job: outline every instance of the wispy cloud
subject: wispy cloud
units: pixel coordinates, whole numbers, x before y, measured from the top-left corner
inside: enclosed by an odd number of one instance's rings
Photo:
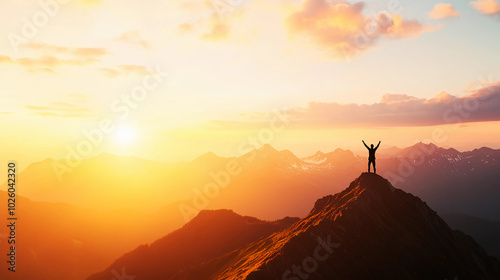
[[[194,34],[203,40],[210,41],[221,41],[230,39],[231,31],[231,24],[229,23],[227,18],[222,18],[217,15],[217,13],[213,13],[207,18],[201,19],[191,22],[185,22],[180,24],[177,29],[178,29],[180,35]]]
[[[48,44],[37,42],[33,42],[22,45],[24,48],[34,50],[40,51],[40,52],[54,55],[59,54],[67,54],[78,57],[86,59],[98,59],[109,53],[105,48],[77,48]]]
[[[30,66],[28,67],[34,66],[51,67],[55,67],[60,65],[61,61],[53,56],[41,56],[43,57],[35,58],[30,58],[26,57],[17,59],[16,62],[17,63],[24,66]]]
[[[68,94],[67,96],[72,100],[76,101],[78,103],[87,102],[89,100],[89,96],[85,94]]]
[[[13,61],[9,56],[1,55],[0,56],[0,63],[12,63]]]
[[[13,63],[25,67],[28,72],[37,73],[35,72],[56,73],[55,68],[62,66],[84,66],[101,62],[101,58],[109,52],[103,48],[73,48],[42,43],[36,43],[31,43],[23,44],[23,48],[34,51],[34,55],[22,57],[15,59],[5,55],[0,55],[0,63]]]
[[[128,74],[134,74],[141,75],[143,76],[148,74],[148,68],[144,66],[140,65],[119,65],[118,67],[123,73]]]
[[[133,75],[144,76],[148,75],[153,72],[155,72],[153,70],[149,70],[146,66],[140,65],[118,65],[114,68],[110,68],[106,67],[100,69],[106,77],[111,78],[115,78],[119,76],[126,76]]]
[[[44,67],[46,68],[32,68],[27,70],[28,72],[33,73],[40,73],[53,74],[57,74],[57,72],[50,68]]]
[[[187,34],[193,32],[193,25],[189,23],[183,23],[178,26],[178,28],[179,34],[182,35]]]
[[[135,45],[138,45],[146,49],[150,48],[150,44],[147,40],[143,39],[141,34],[140,32],[136,30],[131,30],[133,31],[129,31],[122,34],[118,37],[115,39],[118,41]]]
[[[201,40],[208,41],[220,41],[239,40],[236,38],[248,37],[248,28],[242,32],[242,25],[245,21],[246,13],[250,13],[258,11],[262,11],[262,7],[249,11],[248,8],[253,4],[259,7],[259,4],[269,2],[260,0],[248,1],[209,0],[203,0],[199,1],[185,1],[180,5],[180,9],[193,16],[178,24],[177,29],[179,35],[193,35]],[[251,29],[259,29],[258,23],[253,21]]]
[[[211,26],[211,30],[207,33],[203,35],[203,39],[209,40],[212,41],[217,41],[221,40],[226,39],[229,37],[230,31],[230,27],[228,24],[221,22],[216,22]]]
[[[120,75],[120,72],[117,70],[109,68],[100,68],[100,69],[106,77],[110,78],[114,78]]]
[[[439,27],[421,24],[418,20],[406,20],[400,15],[393,15],[389,19],[385,14],[378,15],[378,22],[386,22],[386,24],[381,26],[381,34],[388,37],[397,38],[405,38],[414,37],[419,35],[425,32],[431,32],[439,29]]]
[[[99,61],[95,59],[64,59],[58,58],[54,56],[49,56],[45,55],[38,57],[26,57],[20,58],[15,60],[16,63],[23,66],[30,67],[55,68],[55,67],[67,65],[68,66],[80,66],[92,64]]]
[[[41,106],[37,105],[25,105],[24,107],[30,110],[36,115],[46,117],[62,117],[69,118],[67,117],[80,118],[87,118],[94,117],[97,115],[91,111],[87,108],[73,104],[64,102],[53,102],[48,105]]]

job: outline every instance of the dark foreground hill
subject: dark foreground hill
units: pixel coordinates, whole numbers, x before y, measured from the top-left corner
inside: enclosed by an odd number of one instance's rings
[[[208,220],[202,222],[207,226],[190,228],[189,224],[182,229],[149,246],[141,247],[119,259],[107,270],[89,279],[110,279],[110,272],[126,268],[127,273],[141,280],[152,279],[200,280],[211,279],[238,279],[257,280],[286,279],[290,280],[309,279],[500,279],[499,261],[489,255],[470,237],[458,231],[454,231],[431,209],[417,197],[395,188],[386,180],[378,175],[363,173],[345,191],[319,199],[308,216],[290,226],[238,248],[234,238],[241,238],[239,233],[224,235],[223,240],[233,245],[218,249],[221,243],[221,236],[216,234],[222,227],[228,227],[228,233],[242,227],[228,215],[228,223],[217,218],[218,223],[215,227]],[[217,250],[219,254],[207,253],[206,247]],[[210,213],[201,213],[192,223]],[[188,237],[193,235],[198,236],[194,241]],[[167,246],[169,240],[176,240]],[[224,256],[221,251],[228,251]]]
[[[108,269],[89,278],[90,279],[104,279],[108,280],[118,275],[125,279],[127,275],[137,276],[138,279],[169,279],[180,270],[192,266],[200,265],[204,261],[214,259],[255,241],[287,228],[300,219],[296,218],[286,218],[273,222],[262,221],[252,217],[241,216],[230,210],[203,210],[195,218],[180,229],[171,233],[149,245],[143,245],[115,261]]]

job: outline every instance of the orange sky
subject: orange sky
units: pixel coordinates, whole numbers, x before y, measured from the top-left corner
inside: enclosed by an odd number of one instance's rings
[[[328,151],[339,147],[359,150],[361,138],[371,143],[382,139],[384,146],[407,146],[420,141],[466,150],[481,146],[500,148],[498,139],[500,58],[497,52],[500,46],[498,15],[500,11],[497,1],[490,0],[448,4],[425,1],[414,3],[295,1],[243,1],[232,6],[223,1],[160,1],[76,0],[69,3],[57,2],[45,6],[30,0],[0,2],[0,9],[8,14],[0,20],[0,33],[5,34],[0,42],[0,68],[3,76],[0,109],[2,161],[18,160],[22,166],[48,157],[63,158],[72,150],[82,150],[82,158],[105,152],[136,156],[163,161],[189,160],[210,150],[225,156],[239,155],[240,145],[260,146],[269,143],[280,149],[289,149],[302,156],[321,150]]]

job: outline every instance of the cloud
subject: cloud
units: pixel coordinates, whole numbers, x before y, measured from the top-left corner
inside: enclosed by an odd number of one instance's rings
[[[67,96],[74,100],[78,103],[87,102],[89,99],[89,95],[83,94],[68,94]]]
[[[43,72],[48,73],[55,74],[54,68],[62,66],[83,66],[101,62],[102,57],[109,53],[105,48],[74,48],[42,43],[31,42],[23,45],[23,48],[34,51],[35,55],[13,59],[7,56],[0,55],[0,63],[13,63],[27,68],[27,71],[33,73]]]
[[[387,94],[383,96],[381,102],[372,104],[348,104],[313,102],[307,104],[307,106],[289,109],[284,113],[293,125],[311,127],[381,127],[404,126],[425,126],[486,121],[500,121],[500,82],[496,82],[476,91],[469,95],[461,97],[455,96],[442,92],[430,99],[418,98],[402,94]],[[261,113],[250,116],[244,116],[245,123],[258,123],[269,118],[266,114]],[[238,126],[233,123],[228,125],[222,122],[215,123],[219,128],[225,126],[228,130]]]
[[[245,25],[248,13],[256,12],[255,10],[249,10],[254,5],[259,7],[257,12],[261,12],[263,8],[262,4],[268,2],[263,0],[245,1],[215,0],[202,0],[198,1],[180,1],[180,9],[186,12],[187,17],[177,24],[178,35],[185,36],[191,35],[201,40],[208,41],[237,41],[243,37],[248,37],[249,28],[254,29],[258,28],[258,23],[254,22],[247,26]]]
[[[73,66],[77,66],[88,65],[98,61],[94,59],[60,59],[54,56],[50,56],[44,55],[46,56],[36,57],[34,58],[30,57],[26,57],[20,58],[15,60],[16,63],[23,66],[31,68],[36,67],[47,68],[51,70],[56,67],[66,65]],[[29,69],[32,70],[38,70],[36,69]]]
[[[104,73],[106,77],[110,78],[114,78],[120,75],[120,72],[114,69],[108,68],[100,68],[100,70]]]
[[[231,28],[230,21],[228,17],[221,17],[217,12],[211,12],[210,16],[203,18],[190,22],[185,22],[178,25],[177,29],[180,35],[184,35],[193,34],[203,40],[210,41],[221,41],[230,39],[231,32]]]
[[[55,67],[60,65],[60,60],[52,56],[42,56],[44,57],[36,58],[26,58],[28,57],[16,59],[16,63],[17,63],[23,66],[27,66],[29,67],[34,66],[51,67]]]
[[[74,48],[48,44],[36,42],[31,42],[23,45],[23,47],[29,49],[39,51],[43,53],[52,55],[57,54],[68,54],[77,57],[90,60],[96,60],[100,58],[109,53],[105,48]]]
[[[180,34],[181,35],[183,35],[191,32],[195,29],[193,29],[193,25],[189,23],[183,23],[178,26],[178,30]]]
[[[1,55],[0,56],[0,63],[12,63],[13,61],[9,56]]]
[[[76,56],[85,58],[89,59],[93,59],[100,58],[108,53],[108,51],[106,49],[102,48],[74,48],[76,49],[72,49],[72,53]]]
[[[280,32],[288,30],[290,38],[320,47],[333,55],[340,56],[350,55],[362,52],[374,44],[381,38],[389,38],[396,39],[414,37],[423,33],[436,30],[435,27],[422,24],[416,20],[408,20],[397,14],[381,13],[374,15],[364,11],[366,5],[361,2],[351,4],[343,1],[315,0],[293,1],[281,1],[277,4],[269,4],[269,1],[254,1],[250,4],[233,6],[228,12],[221,12],[216,9],[207,1],[187,2],[183,8],[198,15],[195,19],[181,21],[177,27],[179,35],[186,35],[192,34],[204,40],[213,41],[241,40],[246,42],[258,38],[263,38],[267,28],[277,28]],[[258,16],[268,18],[275,17],[271,20],[261,20]],[[274,11],[271,16],[270,11]]]
[[[456,11],[454,7],[450,4],[442,3],[440,3],[435,5],[433,10],[429,13],[429,17],[435,19],[442,19],[450,17],[456,17],[460,15],[460,13]]]
[[[361,13],[364,6],[363,2],[352,5],[343,3],[331,6],[325,1],[305,0],[302,10],[291,15],[286,21],[289,29],[292,34],[299,34],[306,35],[316,43],[323,46],[327,46],[330,48],[339,49],[344,48],[351,44],[355,37],[362,34],[360,30],[364,22],[364,17]]]
[[[403,38],[416,36],[422,33],[434,30],[435,28],[423,25],[416,20],[405,20],[398,14],[391,15],[387,13],[380,13],[374,18],[363,14],[364,4],[361,2],[353,4],[345,3],[330,3],[326,0],[305,0],[300,10],[289,16],[286,20],[286,24],[290,34],[294,37],[300,36],[330,51],[335,55],[349,55],[361,52],[368,47],[373,45],[380,37],[397,38]]]
[[[28,72],[33,73],[43,73],[52,74],[56,74],[57,72],[49,68],[45,68],[47,67],[43,68],[38,68],[28,69]]]
[[[48,105],[44,106],[32,105],[25,105],[24,107],[34,112],[34,116],[35,115],[46,117],[63,117],[68,118],[66,117],[81,118],[89,118],[97,116],[86,108],[78,106],[74,104],[63,102],[53,102]]]
[[[140,32],[136,30],[132,30],[134,31],[129,31],[124,33],[119,36],[116,40],[127,43],[138,45],[146,49],[150,48],[150,43],[144,39],[142,37]]]
[[[122,73],[129,74],[135,74],[143,76],[148,75],[150,72],[147,67],[140,65],[120,65],[118,66]]]
[[[407,101],[417,99],[416,97],[411,96],[404,94],[386,94],[382,96],[382,98],[381,102],[384,103],[399,102],[403,101]]]
[[[476,1],[473,1],[469,3],[477,10],[481,13],[487,15],[495,15],[500,14],[500,5],[497,1],[493,0],[480,0]]]
[[[119,65],[118,64],[117,69],[109,68],[100,68],[101,71],[109,78],[114,78],[120,76],[136,75],[141,76],[145,76],[155,72],[156,71],[148,69],[148,67],[141,65]]]
[[[377,17],[377,22],[381,23],[379,28],[381,33],[385,36],[395,38],[405,38],[414,37],[419,35],[425,32],[430,32],[434,31],[438,29],[438,27],[432,26],[425,26],[416,20],[404,20],[401,15],[393,15],[389,19],[386,14],[378,14]]]
[[[209,33],[207,33],[203,35],[203,39],[213,41],[217,41],[227,39],[229,36],[230,31],[230,27],[227,24],[223,23],[217,23],[212,26],[212,28]]]

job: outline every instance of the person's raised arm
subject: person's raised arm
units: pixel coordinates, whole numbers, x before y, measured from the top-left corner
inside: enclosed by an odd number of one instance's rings
[[[380,140],[378,144],[375,148],[375,150],[377,150],[381,143],[381,142]]]
[[[370,149],[366,144],[363,139],[362,141],[364,145],[367,149]]]

